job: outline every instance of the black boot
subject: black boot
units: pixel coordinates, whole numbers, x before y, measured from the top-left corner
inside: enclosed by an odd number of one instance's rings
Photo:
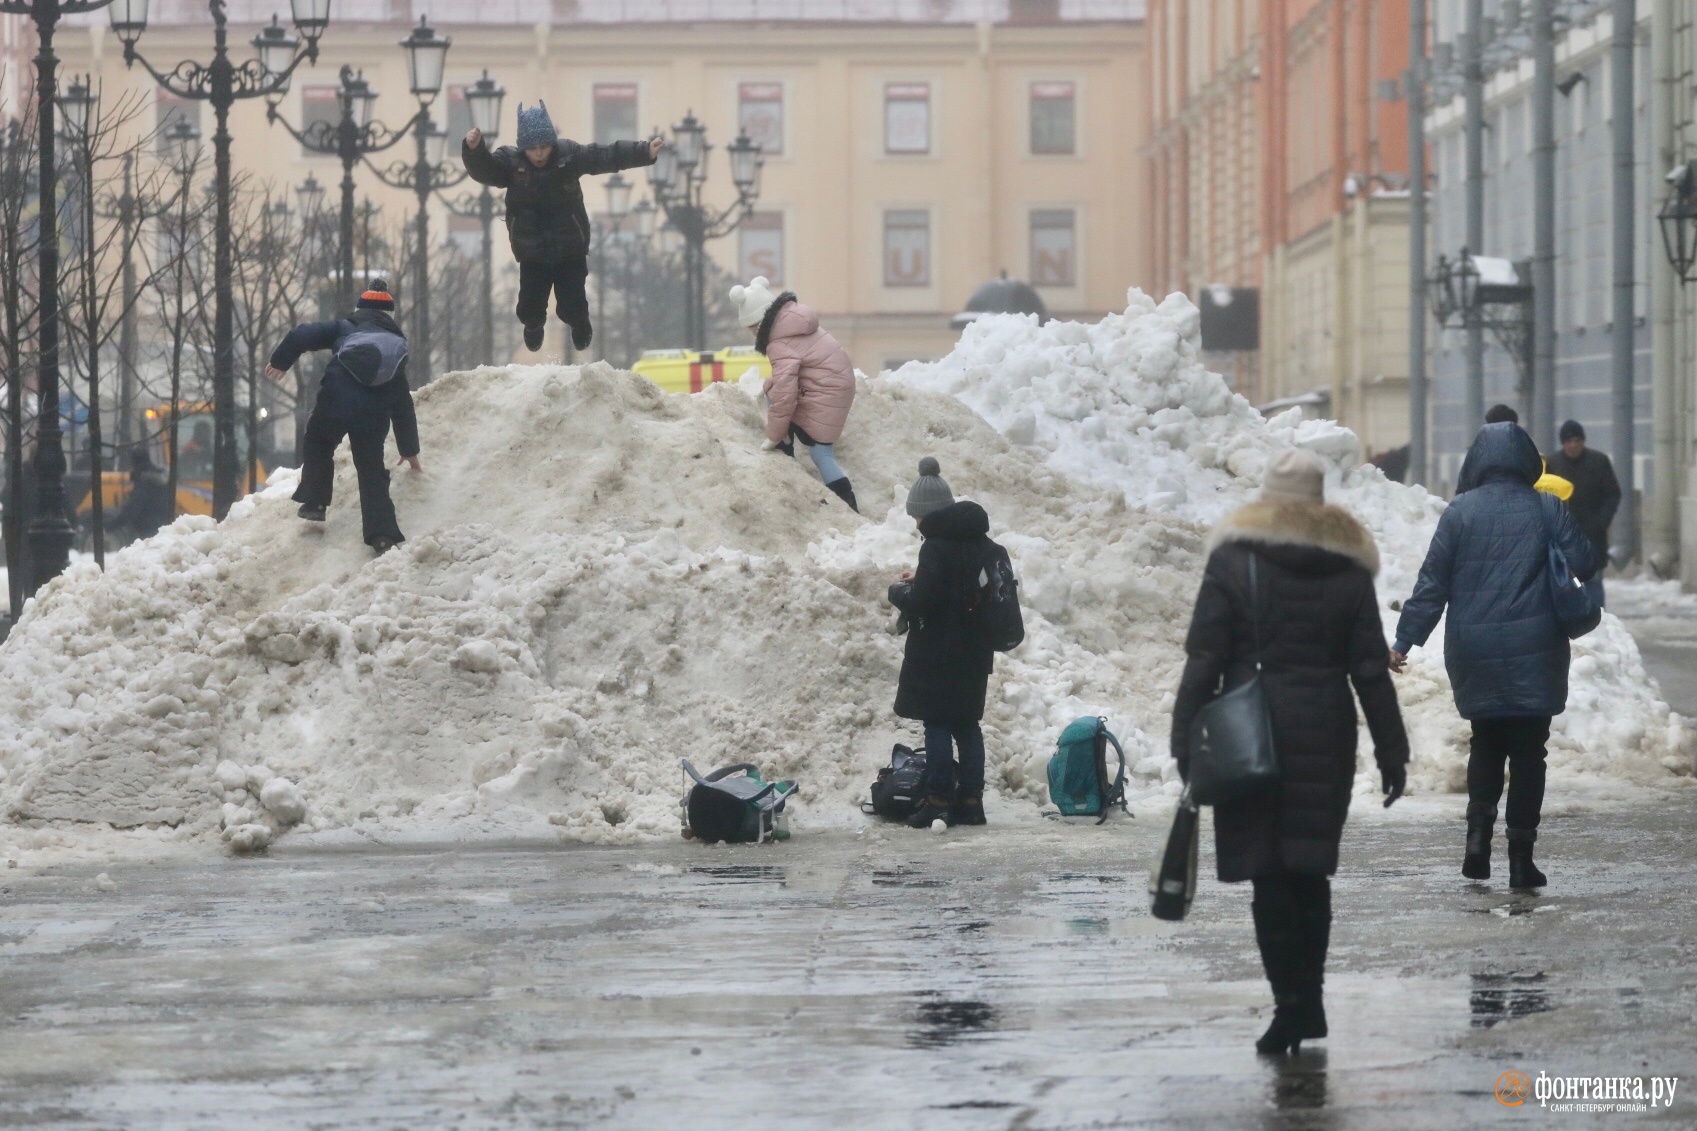
[[[849,506],[852,511],[859,513],[856,499],[849,479],[845,477],[825,485]]]
[[[593,339],[593,326],[586,315],[580,320],[568,323],[574,348],[579,351],[587,350]]]
[[[298,516],[303,519],[314,522],[325,522],[327,515],[327,507],[323,505],[309,504],[302,504],[297,512]]]
[[[545,335],[545,324],[525,325],[523,332],[524,345],[527,350],[534,353],[540,351],[543,347]]]
[[[1475,802],[1469,804],[1467,810],[1467,837],[1462,873],[1466,878],[1478,880],[1488,879],[1491,875],[1490,863],[1492,838],[1497,809],[1483,803]]]
[[[961,795],[951,807],[951,825],[982,826],[987,824],[981,794]]]
[[[1509,867],[1509,885],[1511,889],[1526,890],[1541,888],[1547,884],[1547,878],[1535,865],[1533,859],[1533,846],[1536,840],[1536,829],[1523,829],[1507,828],[1506,832]]]
[[[1257,940],[1269,984],[1273,992],[1275,1008],[1271,1024],[1256,1044],[1257,1052],[1266,1055],[1280,1055],[1297,1052],[1306,1029],[1304,999],[1298,988],[1299,939],[1285,915],[1274,916],[1268,907],[1258,901],[1251,904]]]
[[[929,795],[925,802],[908,819],[906,823],[911,829],[929,829],[935,820],[942,819],[946,825],[952,826],[955,822],[952,813],[952,804],[950,800]]]
[[[1296,989],[1301,1005],[1295,1036],[1304,1039],[1322,1039],[1329,1034],[1323,999],[1324,969],[1328,950],[1331,921],[1328,897],[1327,904],[1309,908],[1303,927]]]

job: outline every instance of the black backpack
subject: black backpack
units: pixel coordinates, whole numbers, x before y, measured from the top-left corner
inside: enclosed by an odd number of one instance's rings
[[[967,600],[967,613],[980,643],[994,652],[1010,652],[1022,643],[1025,633],[1019,602],[1019,584],[1006,549],[986,538],[987,546],[976,581],[976,587]]]
[[[926,754],[923,745],[916,750],[897,743],[893,748],[889,765],[879,769],[877,777],[870,789],[871,802],[862,804],[862,811],[893,820],[904,820],[915,812],[925,798],[924,779],[926,767]]]

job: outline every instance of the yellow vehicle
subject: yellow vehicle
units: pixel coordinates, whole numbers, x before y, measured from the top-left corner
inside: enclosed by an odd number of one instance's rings
[[[179,475],[176,494],[177,514],[211,515],[213,511],[212,473],[214,418],[211,402],[180,403],[178,421]],[[143,442],[156,467],[168,471],[170,455],[167,440],[170,410],[163,406],[145,410],[144,431],[148,438]],[[109,517],[128,497],[132,484],[128,470],[107,470],[102,473],[103,509]],[[86,523],[92,510],[93,496],[86,471],[67,477],[68,494],[77,499],[76,516],[79,523]],[[246,429],[238,423],[236,435],[240,485],[246,488],[248,451]],[[261,460],[257,471],[259,483],[264,484],[270,470]]]
[[[736,382],[751,368],[757,368],[763,381],[771,376],[770,360],[749,346],[729,347],[710,353],[678,349],[645,351],[631,370],[649,379],[666,391],[696,393],[711,383]]]

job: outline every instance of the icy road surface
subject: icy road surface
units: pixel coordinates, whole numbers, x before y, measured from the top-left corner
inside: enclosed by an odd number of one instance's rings
[[[1639,805],[1571,806],[1552,788],[1539,855],[1554,883],[1540,898],[1460,878],[1463,797],[1426,795],[1388,813],[1358,803],[1345,842],[1328,990],[1332,1035],[1286,1063],[1257,1059],[1251,1047],[1269,1007],[1252,937],[1246,887],[1206,883],[1188,922],[1167,926],[1148,917],[1144,870],[1163,825],[1156,811],[1102,827],[807,833],[779,847],[710,848],[681,841],[638,847],[515,845],[473,851],[415,845],[336,850],[280,847],[261,859],[185,858],[0,871],[0,1126],[76,1129],[707,1128],[1458,1128],[1513,1126],[1697,1126],[1697,950],[1691,909],[1697,892],[1697,797],[1644,792]],[[1503,1108],[1493,1086],[1505,1072],[1681,1077],[1674,1109],[1599,1117]]]

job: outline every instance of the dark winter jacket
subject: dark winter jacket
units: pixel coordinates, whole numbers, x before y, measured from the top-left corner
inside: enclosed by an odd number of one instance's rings
[[[139,539],[151,538],[164,525],[174,520],[175,511],[166,476],[156,469],[150,467],[132,473],[130,492],[112,520],[114,524],[127,528]]]
[[[1570,481],[1574,488],[1568,507],[1581,531],[1592,544],[1599,567],[1605,564],[1608,550],[1608,531],[1622,498],[1622,492],[1609,456],[1592,448],[1586,448],[1577,459],[1571,459],[1560,449],[1548,460],[1548,471]]]
[[[414,405],[406,375],[405,361],[393,378],[377,387],[360,384],[333,356],[324,373],[313,412],[350,425],[377,423],[386,417],[393,423],[398,451],[403,458],[419,455],[420,447]],[[375,327],[404,338],[404,334],[388,312],[361,308],[342,320],[304,323],[289,333],[273,353],[269,365],[286,372],[305,351],[337,350],[346,337],[358,329]]]
[[[1327,504],[1262,500],[1235,511],[1218,526],[1186,640],[1187,662],[1173,711],[1171,747],[1182,777],[1189,778],[1189,730],[1198,711],[1218,694],[1247,682],[1255,673],[1257,629],[1250,610],[1258,615],[1261,665],[1281,775],[1277,788],[1238,803],[1214,807],[1219,880],[1233,882],[1283,872],[1332,875],[1355,778],[1358,722],[1351,686],[1362,703],[1380,767],[1406,764],[1409,747],[1391,677],[1374,584],[1380,558],[1370,534],[1347,512]],[[1255,555],[1259,591],[1250,602],[1249,559]]]
[[[961,501],[927,515],[918,525],[924,540],[912,581],[895,583],[889,591],[889,602],[908,615],[910,625],[894,710],[898,716],[915,720],[957,723],[979,721],[983,716],[988,679],[993,669],[994,652],[972,635],[964,607],[977,588],[977,579],[989,541],[987,512],[975,502]]]
[[[1398,623],[1396,650],[1403,653],[1426,642],[1446,608],[1445,660],[1458,712],[1466,719],[1553,716],[1566,710],[1570,643],[1556,617],[1549,591],[1547,515],[1554,517],[1557,541],[1578,577],[1588,580],[1596,566],[1590,546],[1566,508],[1544,500],[1531,486],[1541,474],[1542,461],[1530,437],[1514,423],[1499,423],[1481,428],[1467,457],[1478,469],[1478,484],[1454,500],[1439,521],[1412,595],[1408,598]]]
[[[579,180],[580,176],[605,174],[655,163],[646,143],[622,139],[609,145],[588,144],[562,139],[556,142],[552,158],[542,167],[533,166],[522,149],[505,145],[491,152],[485,143],[473,148],[462,143],[462,160],[469,176],[483,185],[506,189],[505,214],[513,256],[521,262],[554,262],[587,256],[590,246],[590,222]]]

